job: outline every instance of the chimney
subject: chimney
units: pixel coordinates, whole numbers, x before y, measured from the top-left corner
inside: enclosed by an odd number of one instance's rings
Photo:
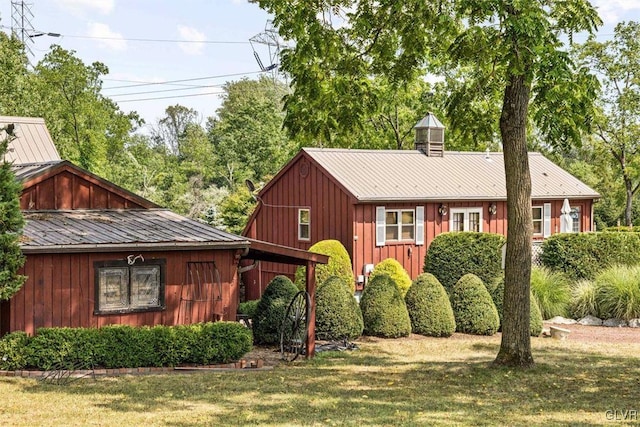
[[[444,126],[435,116],[431,111],[426,116],[419,121],[414,127],[416,132],[415,143],[415,149],[421,151],[428,156],[433,157],[443,157],[444,151]]]

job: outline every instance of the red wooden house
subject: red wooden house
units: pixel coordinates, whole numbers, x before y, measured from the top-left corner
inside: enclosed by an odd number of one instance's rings
[[[452,231],[480,231],[507,234],[506,191],[502,152],[444,152],[444,127],[430,114],[416,125],[416,150],[363,150],[304,148],[258,193],[258,204],[243,233],[247,237],[299,248],[306,249],[319,240],[336,239],[342,242],[352,259],[354,275],[362,282],[367,271],[380,261],[390,257],[397,259],[414,279],[421,272],[429,243],[440,233]],[[584,232],[593,230],[593,203],[599,194],[539,153],[529,153],[532,187],[532,208],[535,240],[541,240],[550,235],[562,231]],[[256,298],[274,274],[293,274],[293,269],[264,262],[258,270],[244,276],[248,298]],[[560,220],[563,204],[569,202],[571,209],[571,230],[565,230]]]
[[[148,325],[172,325],[217,320],[235,320],[237,306],[240,300],[239,263],[243,259],[307,265],[312,272],[315,262],[326,263],[328,257],[230,234],[194,220],[178,215],[70,163],[60,159],[42,120],[0,116],[0,126],[13,122],[18,139],[12,141],[7,159],[14,162],[14,170],[23,187],[20,201],[26,221],[21,247],[27,259],[21,273],[29,278],[16,295],[0,304],[0,335],[19,330],[32,334],[40,327],[98,327],[109,324]]]

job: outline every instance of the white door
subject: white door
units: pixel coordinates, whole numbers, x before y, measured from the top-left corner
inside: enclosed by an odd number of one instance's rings
[[[450,217],[449,221],[450,231],[469,231],[482,232],[482,208],[454,208],[450,210]]]

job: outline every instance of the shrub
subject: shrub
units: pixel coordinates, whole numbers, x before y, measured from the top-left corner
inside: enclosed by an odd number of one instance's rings
[[[97,355],[104,347],[98,339],[96,329],[74,328],[38,328],[35,336],[30,339],[28,345],[28,366],[36,367],[43,370],[48,370],[53,368],[84,369],[92,368],[96,363]]]
[[[569,305],[569,311],[571,316],[576,319],[579,319],[589,315],[599,317],[600,315],[597,300],[597,289],[594,281],[584,279],[577,282],[572,286],[571,293],[571,297]]]
[[[316,335],[318,339],[325,340],[331,340],[354,339],[362,335],[363,329],[363,319],[361,310],[357,302],[351,293],[347,284],[343,280],[336,276],[332,276],[319,286],[316,295]]]
[[[595,280],[597,291],[596,297],[601,317],[606,318],[615,318],[624,320],[628,320],[640,317],[640,267],[615,266],[606,270],[597,276]]]
[[[376,275],[387,274],[397,285],[403,297],[404,297],[412,283],[411,278],[402,265],[394,258],[387,258],[376,265],[369,278],[369,280],[373,279]]]
[[[235,322],[217,322],[213,323],[207,323],[198,325],[198,344],[192,351],[189,362],[197,364],[227,363],[238,359],[251,350],[253,338],[249,329],[243,327]]]
[[[542,331],[543,325],[543,318],[539,307],[533,293],[530,293],[530,336],[539,336]],[[503,316],[504,288],[504,277],[500,277],[495,283],[491,296],[498,312],[500,323],[500,329],[502,328]]]
[[[502,250],[505,240],[502,235],[486,233],[466,232],[441,233],[432,242],[425,257],[424,272],[431,273],[438,279],[448,293],[451,294],[451,290],[458,280],[466,274],[471,273],[476,275],[485,283],[491,284],[501,274],[502,258]]]
[[[0,340],[0,369],[5,370],[15,370],[24,369],[28,363],[28,355],[27,348],[30,338],[25,332],[17,331],[3,336]]]
[[[388,275],[379,275],[368,282],[363,291],[360,303],[364,322],[364,334],[374,336],[387,337],[391,338],[404,336],[408,336],[411,331],[411,324],[406,305],[398,288],[393,281]]]
[[[457,331],[459,332],[480,335],[492,335],[496,333],[499,327],[499,318],[497,310],[489,293],[480,278],[473,274],[466,274],[457,281],[452,290],[451,297],[451,303],[455,318]]]
[[[567,311],[571,296],[570,285],[566,275],[556,272],[552,272],[548,269],[544,268],[534,267],[531,272],[531,290],[544,319],[549,319],[555,316],[567,316]]]
[[[456,327],[455,319],[447,293],[435,276],[429,273],[423,273],[418,276],[406,293],[405,300],[411,322],[412,331],[417,334],[439,337],[448,337],[455,331]]]
[[[353,295],[355,292],[355,281],[350,257],[342,243],[336,240],[323,240],[316,243],[309,248],[309,251],[330,256],[328,264],[317,264],[315,270],[316,284],[322,283],[332,276],[337,276],[347,283]],[[306,267],[298,267],[295,274],[295,280],[296,284],[300,290],[304,290],[306,286]]]
[[[256,308],[252,326],[254,335],[254,339],[256,343],[265,344],[274,344],[279,343],[280,337],[280,329],[288,306],[298,290],[291,280],[284,276],[276,276],[269,284],[266,289]]]
[[[253,318],[255,315],[256,310],[260,300],[259,299],[257,300],[252,300],[243,302],[239,304],[237,312],[239,314],[245,315],[249,317],[249,318]]]
[[[544,266],[554,271],[563,272],[573,279],[594,279],[599,272],[614,265],[635,265],[640,264],[640,234],[633,232],[622,233],[612,232],[602,232],[600,233],[562,233],[551,236],[543,242],[543,250],[540,259]]]

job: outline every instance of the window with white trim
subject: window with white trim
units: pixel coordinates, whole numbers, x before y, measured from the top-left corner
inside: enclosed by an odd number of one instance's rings
[[[572,219],[572,231],[573,233],[577,233],[581,232],[581,208],[579,207],[573,207],[570,214]]]
[[[94,263],[95,277],[95,314],[106,314],[161,310],[165,308],[164,302],[165,280],[165,271],[166,261],[162,259],[138,262],[131,265],[125,260],[117,261],[102,261]]]
[[[385,210],[385,241],[413,241],[415,233],[415,210]]]
[[[450,216],[449,223],[450,231],[467,231],[482,232],[482,208],[453,208],[449,210]]]
[[[310,209],[298,209],[298,239],[307,241],[310,240]]]
[[[534,206],[532,209],[533,236],[543,236],[543,220],[544,219],[543,212],[543,206]]]

